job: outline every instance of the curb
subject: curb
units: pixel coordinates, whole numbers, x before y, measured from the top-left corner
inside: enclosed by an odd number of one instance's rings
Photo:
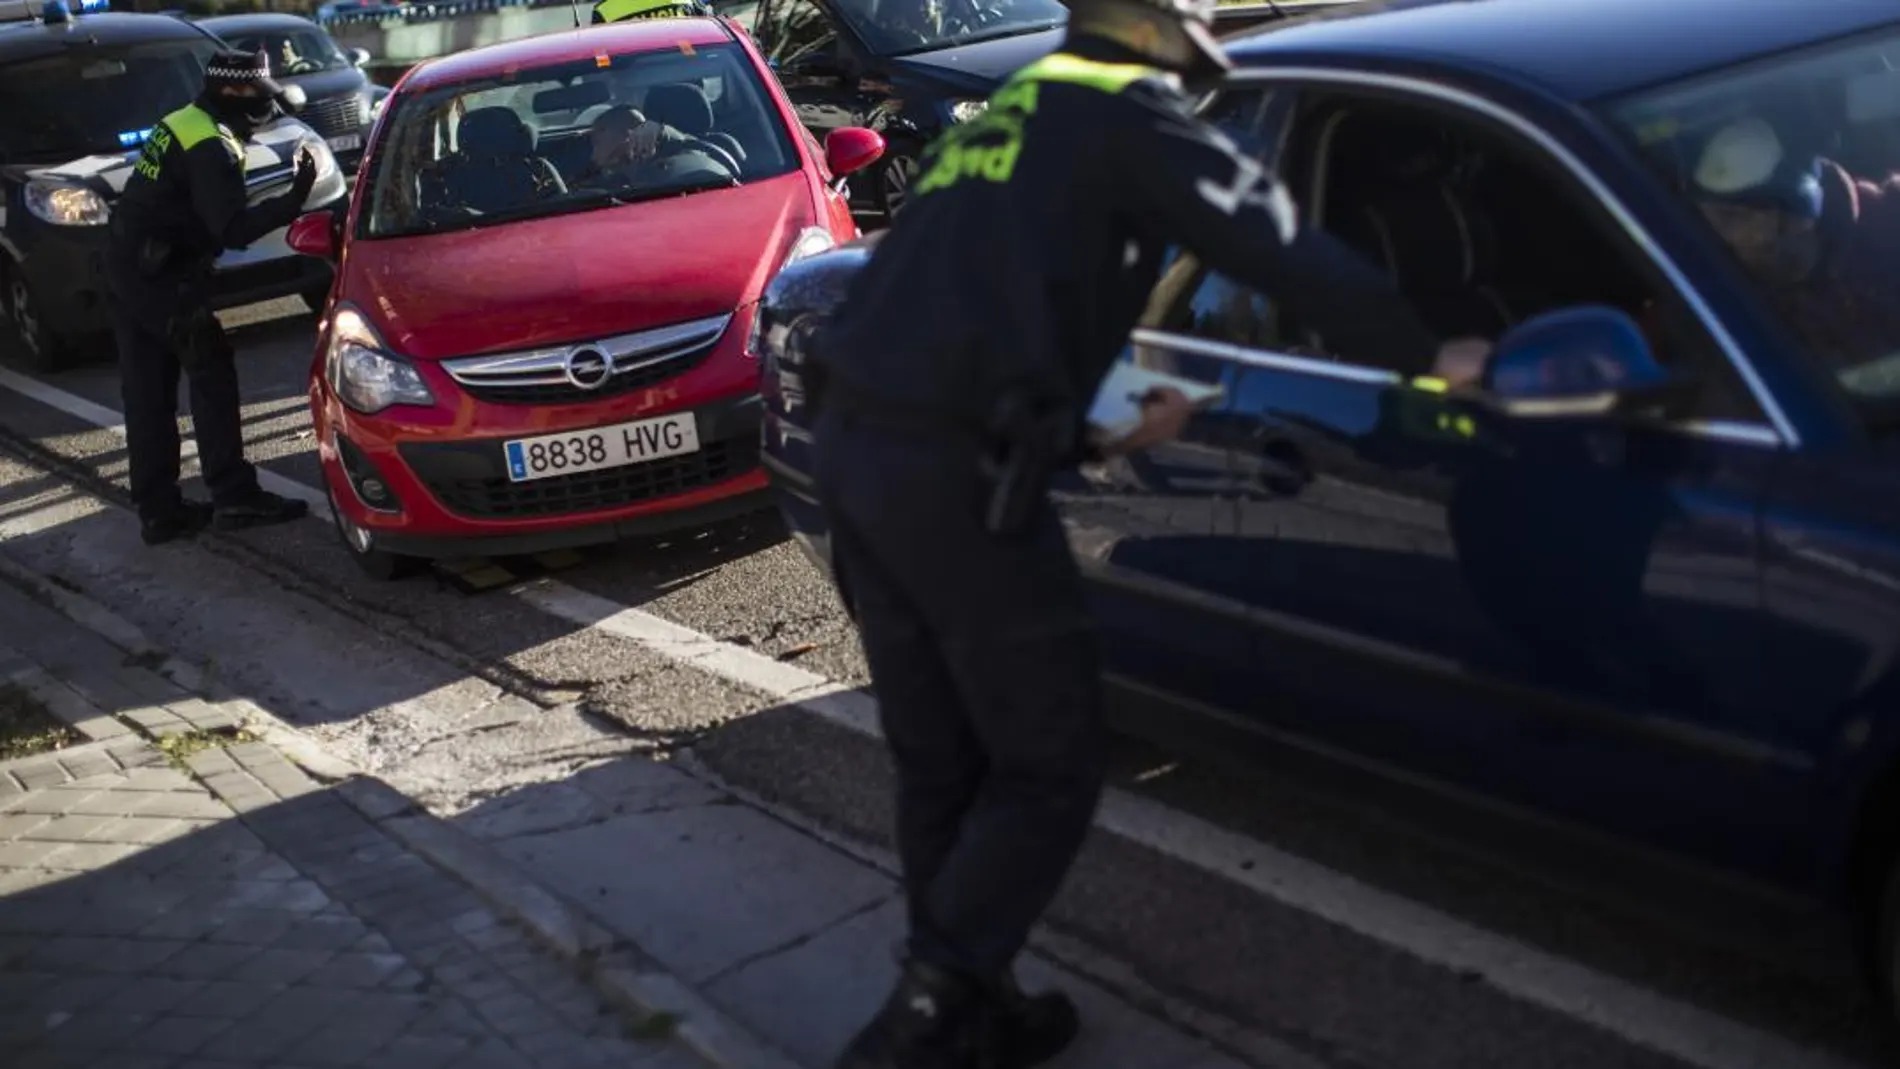
[[[497,851],[428,811],[393,786],[339,758],[296,727],[250,701],[234,696],[227,700],[242,703],[245,726],[386,833],[467,886],[497,912],[521,925],[544,947],[575,968],[611,1004],[642,1019],[669,1022],[672,1034],[702,1059],[721,1069],[806,1069],[738,1023],[631,943],[598,924],[585,910],[539,884]],[[129,655],[151,662],[150,670],[190,692],[214,699],[213,688],[202,670],[157,646],[135,625],[104,606],[0,555],[0,575]]]

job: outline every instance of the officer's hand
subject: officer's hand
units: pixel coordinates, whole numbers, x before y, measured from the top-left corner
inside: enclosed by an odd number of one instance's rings
[[[1127,436],[1108,445],[1104,452],[1113,455],[1130,453],[1179,438],[1193,412],[1192,402],[1181,391],[1168,387],[1160,387],[1151,391],[1141,404],[1142,418],[1137,428]]]
[[[1491,343],[1481,338],[1459,338],[1443,343],[1434,362],[1432,376],[1444,380],[1451,389],[1477,384],[1481,379],[1492,350]]]
[[[296,158],[291,190],[300,198],[307,197],[314,186],[317,173],[317,164],[307,147],[299,149]]]

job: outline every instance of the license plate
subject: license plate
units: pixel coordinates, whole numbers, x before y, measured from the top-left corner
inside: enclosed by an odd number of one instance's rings
[[[334,151],[352,151],[361,147],[362,139],[360,133],[335,137],[327,139],[326,143]]]
[[[690,412],[671,416],[504,442],[504,451],[511,481],[520,482],[628,465],[696,452],[700,447],[695,419]]]

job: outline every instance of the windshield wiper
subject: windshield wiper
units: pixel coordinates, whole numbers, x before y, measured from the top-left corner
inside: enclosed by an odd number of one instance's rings
[[[628,201],[611,192],[599,191],[585,196],[564,198],[559,200],[531,202],[509,210],[471,215],[464,218],[431,223],[375,234],[375,238],[393,238],[423,236],[457,232],[513,222],[555,217],[598,208],[624,206]]]
[[[716,178],[708,178],[690,183],[647,189],[621,191],[617,199],[622,203],[630,204],[681,196],[718,189],[738,187],[742,183],[735,175]]]

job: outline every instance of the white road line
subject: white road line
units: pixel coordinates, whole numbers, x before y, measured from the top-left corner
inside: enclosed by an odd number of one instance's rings
[[[1439,966],[1479,974],[1494,987],[1521,1000],[1588,1023],[1622,1039],[1706,1069],[1853,1069],[1854,1064],[1567,960],[1140,797],[1112,789],[1105,795],[1095,822],[1105,830],[1172,859],[1227,879],[1259,894]],[[869,737],[880,736],[875,703],[862,693],[816,674],[554,580],[540,579],[512,588],[509,593],[544,613],[635,642],[658,655],[699,668]],[[0,385],[113,432],[124,433],[117,412],[13,372],[0,371]],[[269,489],[309,501],[327,517],[324,492],[266,472],[259,472]]]

